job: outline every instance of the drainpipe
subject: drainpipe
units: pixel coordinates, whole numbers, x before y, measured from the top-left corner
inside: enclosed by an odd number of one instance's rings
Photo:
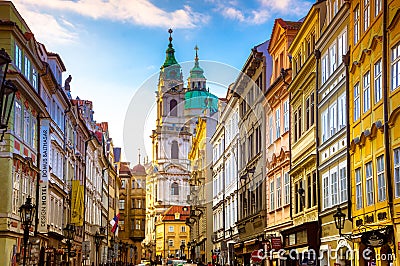
[[[346,78],[345,82],[346,90],[346,142],[347,149],[346,150],[346,164],[347,186],[347,199],[348,197],[347,206],[347,213],[348,213],[347,217],[349,221],[352,221],[352,198],[351,192],[352,194],[351,187],[351,168],[350,145],[350,137],[351,139],[350,132],[350,108],[349,110],[350,102],[350,82],[349,78],[350,78],[349,74],[350,54],[350,49],[342,58],[343,62],[345,66],[345,72]]]
[[[388,7],[388,0],[383,0],[382,6],[383,10],[383,21],[382,25],[383,27],[382,50],[382,77],[383,97],[384,119],[384,136],[385,158],[385,169],[387,181],[388,203],[392,219],[394,214],[393,207],[393,191],[392,176],[390,156],[391,149],[390,142],[389,128],[388,124],[389,116],[388,81],[388,72],[387,68],[388,60],[388,42],[387,35]]]

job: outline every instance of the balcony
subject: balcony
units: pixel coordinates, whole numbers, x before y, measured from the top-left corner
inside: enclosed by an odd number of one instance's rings
[[[145,237],[145,231],[143,230],[131,230],[129,234],[129,237],[134,240],[143,240]]]

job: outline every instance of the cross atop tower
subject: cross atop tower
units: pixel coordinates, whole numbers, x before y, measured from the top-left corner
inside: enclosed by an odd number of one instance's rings
[[[141,155],[140,152],[140,147],[138,150],[139,164],[140,164]]]
[[[198,60],[198,51],[199,49],[197,45],[195,45],[194,49],[196,52],[195,60]]]
[[[170,33],[169,39],[170,43],[171,43],[173,39],[172,38],[173,29],[172,31],[171,27],[168,31],[169,35]]]

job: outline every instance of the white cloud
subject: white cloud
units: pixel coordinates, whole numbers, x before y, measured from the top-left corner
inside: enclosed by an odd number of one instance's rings
[[[283,14],[290,11],[291,14],[300,15],[306,15],[312,3],[310,1],[304,0],[259,0],[260,3],[263,8],[267,8],[271,9],[272,12]]]
[[[262,24],[267,21],[267,20],[270,16],[267,10],[253,10],[249,11],[246,15],[241,11],[238,9],[231,7],[223,7],[225,8],[220,8],[221,10],[221,14],[226,18],[250,24]]]
[[[189,5],[171,12],[168,12],[154,5],[148,0],[66,0],[16,0],[15,2],[30,8],[43,9],[62,10],[72,12],[95,19],[103,19],[126,22],[144,26],[157,27],[193,28],[202,23],[208,23],[209,16],[193,11]]]
[[[75,28],[73,24],[65,19],[59,17],[58,19],[51,15],[35,11],[28,8],[24,5],[16,3],[16,7],[22,16],[29,26],[31,30],[35,35],[38,41],[45,43],[60,44],[68,43],[72,43],[77,40],[78,36],[74,29]]]

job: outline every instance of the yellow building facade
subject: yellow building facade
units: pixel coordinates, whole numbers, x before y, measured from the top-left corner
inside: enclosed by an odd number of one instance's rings
[[[393,262],[398,265],[396,245],[399,238],[397,227],[393,225],[398,219],[396,210],[398,205],[400,193],[398,186],[399,174],[399,144],[398,121],[397,116],[400,104],[399,83],[400,38],[398,26],[400,1],[366,1],[351,1],[350,12],[350,36],[349,41],[352,48],[350,55],[349,107],[350,113],[350,144],[353,227],[353,240],[355,244],[355,265],[368,265],[372,263],[379,265],[388,265]],[[382,241],[375,245],[371,241],[374,237]],[[371,256],[364,256],[366,249]]]
[[[315,228],[319,227],[318,214],[318,197],[319,189],[317,177],[317,151],[316,140],[317,136],[316,127],[316,58],[313,52],[315,48],[315,44],[319,37],[324,20],[324,15],[326,11],[326,7],[325,2],[317,2],[312,7],[305,18],[301,27],[291,45],[288,51],[292,56],[292,81],[288,89],[291,95],[290,103],[291,109],[291,171],[290,169],[292,198],[291,199],[293,226],[282,231],[283,239],[283,247],[286,249],[295,249],[300,256],[299,261],[303,262],[307,258],[306,254],[312,256],[307,260],[308,265],[316,265],[316,259],[310,252],[319,250],[319,237],[317,237]]]
[[[187,257],[187,249],[183,248],[189,241],[189,227],[184,223],[189,216],[190,211],[189,207],[185,206],[171,206],[160,218],[155,224],[155,229],[156,257],[164,260],[168,258],[169,259],[178,259],[182,257]]]

